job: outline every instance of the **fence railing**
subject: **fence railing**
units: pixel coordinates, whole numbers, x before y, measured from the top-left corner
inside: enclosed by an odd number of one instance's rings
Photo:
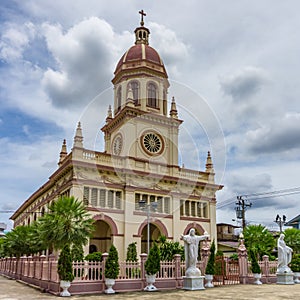
[[[46,256],[42,255],[40,256],[13,258],[4,258],[0,259],[0,274],[32,284],[50,293],[57,294],[60,292],[59,281],[57,270],[57,258],[53,255]],[[95,293],[100,293],[104,291],[105,287],[105,264],[108,254],[104,253],[102,262],[73,262],[74,280],[69,291],[74,294]],[[242,242],[238,250],[239,259],[235,262],[225,257],[222,262],[218,262],[217,273],[214,277],[214,283],[217,285],[224,284],[253,283],[253,276],[245,247]],[[145,273],[145,263],[147,258],[147,254],[141,254],[138,262],[124,261],[119,262],[120,270],[115,286],[116,291],[136,291],[141,290],[146,286]],[[180,255],[175,255],[173,261],[161,261],[160,265],[160,269],[157,275],[157,281],[156,286],[160,289],[181,288],[183,283],[183,277],[186,269],[185,262],[180,260]],[[262,282],[267,283],[276,282],[277,261],[269,261],[269,256],[264,256],[262,261],[259,262],[262,272]],[[202,252],[202,260],[198,262],[197,266],[204,275],[209,251],[207,246]]]

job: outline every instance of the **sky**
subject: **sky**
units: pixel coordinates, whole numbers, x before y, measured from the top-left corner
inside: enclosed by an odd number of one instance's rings
[[[105,121],[108,104],[112,104],[112,78],[117,63],[122,55],[134,42],[134,29],[139,26],[140,17],[138,11],[142,9],[146,12],[145,26],[150,29],[150,45],[158,51],[165,65],[171,85],[168,96],[170,102],[173,95],[176,100],[179,116],[184,121],[180,131],[179,163],[188,168],[204,170],[207,151],[211,150],[216,176],[216,182],[225,186],[218,194],[217,222],[235,223],[235,202],[237,196],[269,192],[300,187],[299,179],[300,161],[300,35],[299,0],[278,1],[270,0],[251,1],[241,0],[186,0],[145,1],[137,0],[42,0],[1,0],[0,15],[0,222],[6,222],[11,229],[12,223],[9,218],[14,210],[45,182],[56,169],[63,138],[67,140],[68,152],[72,148],[74,133],[78,120],[82,121],[85,148],[103,151],[103,137],[99,130]],[[249,224],[262,224],[276,229],[275,215],[286,215],[288,220],[300,214],[299,193],[259,199],[250,196],[252,206],[246,211],[246,219]]]

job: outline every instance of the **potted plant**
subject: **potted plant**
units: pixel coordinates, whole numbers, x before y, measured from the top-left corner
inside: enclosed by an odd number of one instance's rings
[[[294,283],[300,283],[299,276],[300,278],[300,255],[298,254],[294,254],[291,261],[290,266],[290,267],[294,274]]]
[[[261,274],[261,269],[258,263],[256,254],[255,253],[252,248],[249,250],[251,265],[251,270],[253,274],[255,281],[254,279],[254,284],[262,284],[261,280],[260,282]]]
[[[60,281],[60,286],[63,290],[60,294],[60,296],[66,297],[71,295],[68,290],[74,278],[72,264],[72,259],[71,255],[70,246],[69,244],[66,244],[60,253],[58,261],[58,273]]]
[[[154,291],[158,289],[152,284],[155,282],[156,274],[160,269],[160,251],[157,244],[155,242],[152,248],[151,248],[146,261],[145,263],[146,279],[147,285],[144,290],[147,291]]]
[[[119,266],[118,256],[118,252],[115,246],[112,244],[110,248],[108,256],[105,262],[105,283],[107,287],[105,291],[106,294],[110,294],[115,293],[115,292],[112,287],[115,283],[115,279],[117,279],[119,272],[120,267]]]
[[[210,253],[209,257],[205,271],[205,276],[206,282],[205,287],[209,288],[214,287],[213,282],[212,284],[213,278],[214,273],[215,275],[215,244],[214,239],[210,247]]]

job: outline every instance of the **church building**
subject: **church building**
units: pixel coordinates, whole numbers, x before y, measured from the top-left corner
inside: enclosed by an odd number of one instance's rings
[[[149,45],[150,30],[145,27],[143,18],[145,14],[142,10],[140,26],[135,29],[135,44],[127,50],[116,65],[112,82],[114,89],[114,98],[108,110],[105,125],[101,128],[104,135],[105,147],[103,153],[84,148],[84,124],[78,123],[71,151],[68,154],[65,140],[62,146],[57,170],[50,176],[48,181],[29,197],[17,210],[11,218],[14,222],[14,226],[29,224],[46,212],[48,205],[62,195],[73,196],[83,201],[95,221],[95,230],[85,250],[86,253],[96,251],[107,252],[112,243],[118,248],[120,259],[125,259],[127,246],[136,241],[138,253],[147,253],[149,246],[163,234],[168,240],[179,241],[181,234],[186,234],[193,226],[198,234],[203,234],[206,230],[213,240],[217,238],[216,221],[216,192],[223,187],[215,183],[212,159],[209,150],[206,159],[206,168],[202,171],[189,169],[179,166],[178,149],[180,127],[183,121],[179,117],[174,97],[169,102],[168,94],[169,84],[167,72],[160,56],[156,50]]]

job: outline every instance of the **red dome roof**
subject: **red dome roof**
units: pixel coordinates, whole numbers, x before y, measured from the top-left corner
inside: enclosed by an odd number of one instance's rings
[[[159,55],[155,49],[146,44],[139,44],[132,46],[121,58],[118,63],[116,68],[115,73],[120,69],[123,64],[133,63],[139,61],[148,61],[164,67],[163,63]]]

